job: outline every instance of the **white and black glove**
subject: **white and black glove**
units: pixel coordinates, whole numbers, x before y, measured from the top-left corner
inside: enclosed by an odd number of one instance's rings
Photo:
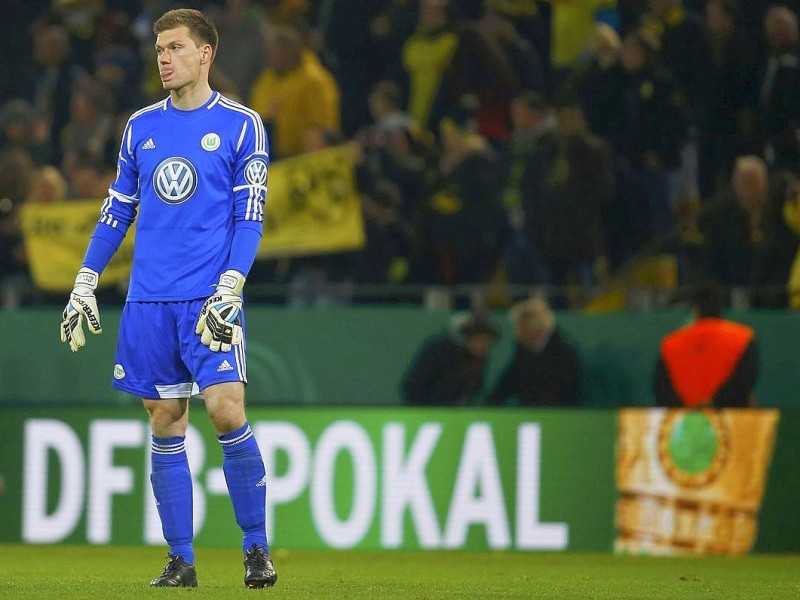
[[[70,349],[75,352],[86,344],[86,338],[83,329],[83,321],[86,320],[88,330],[95,335],[102,333],[99,311],[94,293],[99,279],[99,273],[84,267],[79,270],[67,305],[63,311],[60,334],[61,341],[69,344]]]
[[[234,270],[227,270],[221,275],[214,294],[206,300],[201,309],[195,331],[201,338],[201,342],[215,352],[219,351],[228,352],[232,346],[240,344],[243,338],[241,323],[242,300],[241,296],[246,276]]]

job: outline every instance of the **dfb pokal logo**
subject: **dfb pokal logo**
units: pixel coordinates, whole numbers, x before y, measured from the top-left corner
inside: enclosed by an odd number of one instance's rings
[[[193,165],[183,157],[171,157],[161,162],[156,169],[153,178],[153,187],[159,198],[166,203],[175,205],[183,203],[191,197],[197,188],[198,182],[197,173]]]

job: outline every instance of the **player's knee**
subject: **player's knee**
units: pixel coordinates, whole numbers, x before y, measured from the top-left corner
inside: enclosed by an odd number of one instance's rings
[[[153,434],[159,437],[168,437],[181,436],[185,435],[188,424],[188,401],[176,399],[174,400],[143,400],[144,407],[149,415]]]
[[[207,412],[218,435],[232,432],[241,427],[246,421],[244,408],[243,385],[234,383],[227,383],[211,386],[204,391]]]
[[[208,407],[208,413],[212,423],[218,435],[222,435],[237,430],[245,423],[246,419],[242,404],[231,401],[222,401]]]

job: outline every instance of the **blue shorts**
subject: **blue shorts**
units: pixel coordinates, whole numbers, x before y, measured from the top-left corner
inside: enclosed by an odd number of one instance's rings
[[[245,342],[232,347],[229,352],[214,352],[200,342],[200,337],[195,331],[198,316],[205,299],[181,302],[126,302],[122,311],[112,383],[113,388],[149,399],[186,398],[198,394],[211,385],[226,382],[246,381]],[[242,325],[244,328],[244,317],[242,313]]]

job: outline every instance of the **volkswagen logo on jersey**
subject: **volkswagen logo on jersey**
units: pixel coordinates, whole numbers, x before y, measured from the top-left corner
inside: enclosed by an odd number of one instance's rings
[[[153,188],[160,199],[166,203],[175,205],[183,203],[191,197],[197,188],[198,181],[197,173],[193,165],[183,157],[171,157],[161,162],[156,169],[153,178]]]
[[[266,186],[267,180],[268,166],[266,161],[261,158],[254,158],[247,163],[244,169],[244,176],[247,183],[251,185]]]

